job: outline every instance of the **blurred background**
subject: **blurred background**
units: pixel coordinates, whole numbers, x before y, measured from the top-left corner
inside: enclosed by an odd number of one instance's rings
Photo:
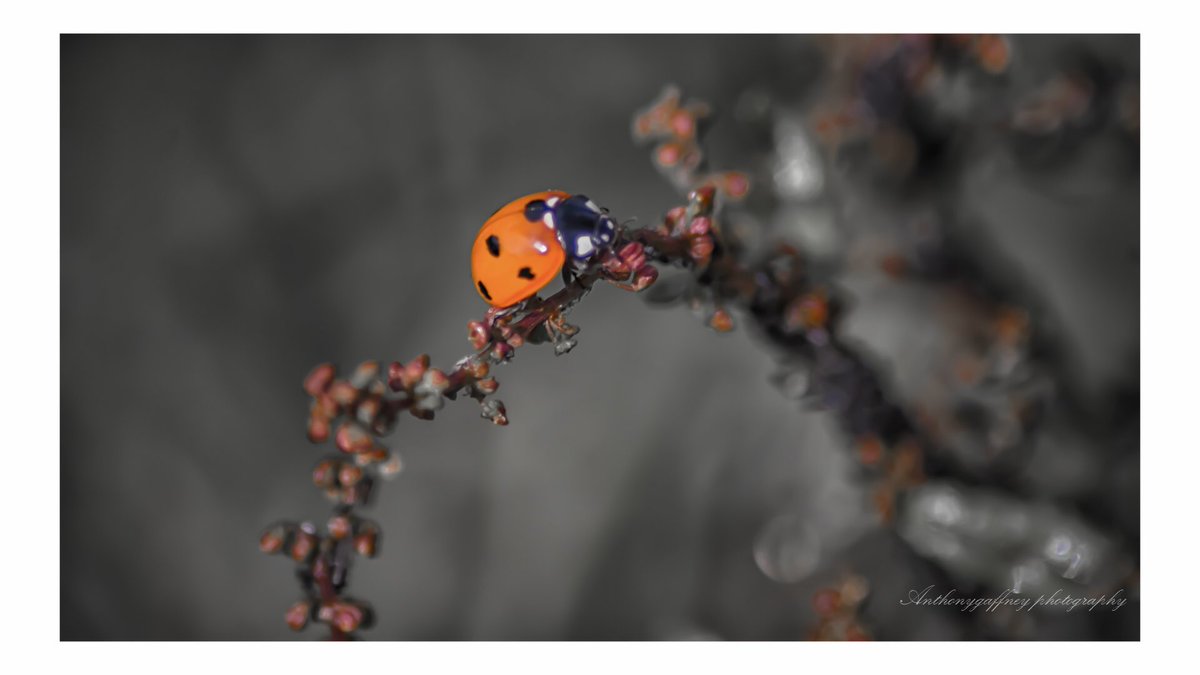
[[[848,582],[861,592],[853,620],[873,639],[1138,639],[1139,40],[1136,36],[882,37],[824,36],[420,36],[374,37],[62,36],[62,639],[293,640],[281,615],[300,594],[289,561],[256,550],[262,528],[281,517],[324,522],[330,508],[309,477],[323,450],[306,442],[303,377],[316,363],[405,360],[423,352],[444,368],[469,352],[465,324],[487,309],[471,286],[468,252],[479,225],[502,202],[549,187],[588,195],[621,218],[650,224],[683,199],[630,134],[632,116],[673,83],[715,110],[705,146],[712,167],[746,171],[753,191],[727,215],[727,227],[750,251],[784,239],[800,249],[845,306],[836,327],[933,446],[926,475],[883,520],[860,462],[864,442],[800,393],[811,372],[746,329],[718,335],[684,307],[662,307],[610,287],[597,288],[569,316],[582,329],[577,349],[558,359],[549,347],[523,348],[498,374],[511,425],[488,425],[472,402],[450,404],[432,424],[406,418],[390,441],[406,465],[367,511],[384,528],[380,557],[355,563],[349,591],[372,602],[379,616],[367,639],[668,639],[801,640],[822,624],[821,591]],[[1093,597],[1122,592],[1122,609],[962,612],[956,607],[905,607],[900,601],[929,586],[973,598],[1009,590]]]

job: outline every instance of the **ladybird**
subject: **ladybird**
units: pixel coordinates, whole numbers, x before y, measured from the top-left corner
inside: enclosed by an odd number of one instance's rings
[[[610,246],[616,235],[616,225],[606,212],[585,196],[551,190],[531,194],[512,201],[495,211],[480,229],[472,248],[472,274],[477,292],[490,304],[497,307],[508,307],[528,299],[550,283],[557,274],[582,269],[593,256]]]

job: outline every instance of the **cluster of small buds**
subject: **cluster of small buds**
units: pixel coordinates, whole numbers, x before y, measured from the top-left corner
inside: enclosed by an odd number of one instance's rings
[[[950,95],[946,92],[954,87],[951,75],[969,67],[990,79],[1004,75],[1010,68],[1014,56],[1010,39],[999,35],[889,35],[885,36],[844,36],[822,40],[827,47],[829,60],[836,65],[828,84],[828,94],[819,98],[809,116],[809,126],[826,149],[835,155],[848,146],[867,145],[873,166],[893,178],[907,178],[927,159],[936,155],[940,140],[926,129],[932,122],[945,129],[947,122],[941,118],[929,123],[918,119],[920,109],[939,107],[928,103]]]
[[[359,365],[349,378],[337,379],[335,367],[330,363],[317,366],[304,380],[304,390],[313,398],[308,423],[308,438],[315,443],[325,442],[330,437],[333,421],[342,416],[370,430],[371,434],[383,435],[389,432],[394,425],[399,408],[394,401],[387,400],[385,383],[379,377],[379,363],[374,361],[366,361]]]
[[[369,605],[360,601],[346,600],[340,600],[316,605],[315,620],[328,624],[334,629],[343,634],[349,634],[361,628],[369,628],[373,618],[373,613]]]
[[[718,189],[712,185],[704,185],[688,192],[688,205],[671,208],[657,226],[632,233],[634,240],[645,246],[639,254],[664,263],[681,264],[691,269],[697,278],[704,276],[709,269],[719,248],[719,232],[714,218]],[[733,315],[726,306],[731,290],[736,290],[737,282],[731,273],[729,288],[712,285],[692,287],[689,292],[689,301],[694,313],[701,317],[709,327],[718,332],[727,332],[734,329]]]
[[[838,584],[818,590],[812,598],[813,608],[818,617],[817,625],[810,632],[808,639],[818,641],[863,641],[873,639],[859,618],[859,612],[869,593],[869,585],[866,579],[859,575],[847,574]]]
[[[960,34],[947,36],[947,42],[958,47],[986,72],[992,75],[1001,75],[1008,70],[1013,57],[1013,49],[1010,41],[1006,36],[994,34],[965,35]]]
[[[707,104],[694,101],[682,104],[680,88],[669,85],[654,102],[635,116],[633,124],[633,137],[640,142],[658,142],[652,154],[654,165],[681,189],[686,189],[692,185],[695,173],[702,167],[704,156],[699,141],[701,126],[712,112]]]
[[[367,627],[371,613],[368,605],[341,597],[341,590],[345,586],[351,552],[364,557],[374,557],[377,553],[379,530],[375,523],[355,516],[347,507],[342,507],[330,518],[324,534],[319,533],[316,526],[309,522],[300,523],[280,522],[268,528],[260,538],[260,550],[267,554],[285,554],[298,564],[297,574],[306,597],[288,608],[284,615],[285,623],[294,630],[302,630],[313,620],[330,624],[334,639],[346,639],[354,630]]]
[[[887,443],[876,433],[867,433],[860,436],[855,443],[857,459],[863,467],[877,477],[872,493],[873,506],[881,521],[886,524],[893,523],[896,513],[896,501],[901,493],[924,482],[924,454],[920,444],[914,437],[907,435],[893,443]]]
[[[733,201],[742,200],[750,191],[750,181],[745,173],[734,171],[704,173],[705,157],[700,141],[705,122],[711,115],[711,109],[706,103],[698,101],[682,102],[680,89],[673,85],[665,88],[658,98],[635,116],[633,124],[633,137],[639,143],[656,142],[652,155],[653,164],[680,190],[684,192],[703,187],[712,187]]]

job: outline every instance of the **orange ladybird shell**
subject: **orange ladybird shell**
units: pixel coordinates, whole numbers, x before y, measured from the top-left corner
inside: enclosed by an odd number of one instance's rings
[[[499,308],[514,305],[532,296],[552,281],[559,274],[567,255],[558,240],[556,231],[542,220],[531,222],[525,217],[525,206],[533,200],[566,199],[570,195],[560,191],[545,191],[524,196],[509,203],[499,209],[484,223],[474,242],[472,250],[472,274],[476,290],[490,304]]]

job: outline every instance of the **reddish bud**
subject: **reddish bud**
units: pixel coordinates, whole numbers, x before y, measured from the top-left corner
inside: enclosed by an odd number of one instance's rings
[[[405,365],[397,361],[394,361],[389,364],[387,376],[389,386],[391,390],[398,391],[404,388],[404,379]]]
[[[740,199],[746,196],[750,189],[750,183],[749,179],[744,173],[738,172],[726,172],[723,177],[723,186],[725,193],[735,200]]]
[[[481,360],[472,360],[465,367],[466,372],[469,373],[471,377],[478,380],[487,376],[490,369],[487,363]]]
[[[617,254],[620,259],[633,270],[642,267],[646,262],[645,247],[641,244],[637,242],[630,242],[621,247]]]
[[[355,422],[344,422],[338,429],[335,440],[336,447],[344,453],[353,453],[362,452],[371,448],[374,444],[372,438],[361,425]]]
[[[370,464],[387,460],[389,456],[389,452],[381,446],[376,445],[366,451],[360,452],[355,455],[355,463],[360,467],[366,466]],[[360,480],[362,476],[360,472]]]
[[[683,149],[679,144],[672,142],[662,143],[656,150],[654,155],[657,165],[664,167],[671,167],[679,163],[683,153]]]
[[[857,624],[852,624],[846,629],[845,636],[846,641],[868,641],[872,639],[869,636],[862,627]]]
[[[335,607],[334,603],[322,603],[317,610],[317,619],[322,622],[330,623],[334,617]]]
[[[298,531],[295,536],[290,552],[291,557],[298,562],[302,562],[308,559],[315,550],[317,542],[315,535],[304,531]]]
[[[299,601],[291,606],[285,614],[285,621],[290,628],[295,631],[299,631],[305,628],[312,614],[312,604],[308,601]]]
[[[342,406],[350,406],[356,401],[359,395],[359,390],[349,382],[345,380],[337,380],[331,384],[328,390],[328,394],[333,401]]]
[[[689,138],[695,135],[696,129],[696,120],[690,113],[684,110],[677,110],[670,117],[669,124],[672,132],[678,137],[685,139]]]
[[[483,323],[476,321],[472,321],[468,323],[468,338],[474,348],[478,350],[484,348],[490,339],[490,334],[486,327]]]
[[[403,467],[403,461],[399,455],[395,454],[385,459],[379,468],[379,472],[382,477],[386,479],[391,479],[402,471]]]
[[[315,397],[327,390],[336,373],[335,367],[332,364],[326,363],[318,366],[311,371],[304,380],[303,386],[305,391],[311,396]]]
[[[635,291],[640,291],[644,290],[654,283],[657,279],[659,274],[658,269],[651,265],[645,265],[637,270],[634,278],[633,287]]]
[[[664,224],[667,228],[669,234],[674,234],[679,224],[683,221],[686,214],[686,207],[679,206],[669,210],[664,218]]]
[[[375,556],[377,552],[378,535],[375,530],[370,530],[359,533],[355,536],[353,541],[355,550],[359,555],[370,558]]]
[[[839,593],[833,589],[823,589],[816,592],[813,597],[813,605],[817,614],[822,617],[827,618],[834,614],[841,607],[841,598]]]
[[[902,485],[912,485],[921,482],[924,476],[922,467],[923,453],[919,444],[911,439],[907,439],[897,447],[889,473],[893,480]]]
[[[338,470],[338,462],[330,459],[320,460],[313,470],[312,478],[315,485],[321,488],[326,489],[334,486],[337,482]]]
[[[901,278],[905,276],[908,271],[908,262],[902,255],[896,254],[887,254],[879,262],[880,269],[888,276],[894,278]]]
[[[380,370],[379,362],[373,360],[361,362],[352,375],[350,379],[351,385],[358,389],[363,389],[373,380]]]
[[[876,435],[869,435],[861,438],[857,445],[858,454],[860,462],[866,466],[873,467],[878,465],[883,457],[884,449],[882,441]]]
[[[689,256],[698,264],[702,266],[708,264],[714,249],[714,243],[712,237],[708,235],[699,235],[692,240],[689,249]]]
[[[345,487],[349,487],[358,483],[363,478],[363,472],[361,468],[352,464],[343,464],[337,474],[337,483]]]
[[[717,308],[709,320],[709,326],[718,332],[728,332],[734,329],[734,322],[731,314],[723,308]]]
[[[339,603],[335,604],[331,623],[338,629],[347,633],[351,632],[358,628],[364,619],[365,613],[360,607],[349,603]]]
[[[876,511],[883,523],[890,523],[895,515],[895,496],[893,491],[888,485],[880,485],[874,491],[872,497]]]
[[[494,343],[491,353],[492,357],[499,362],[504,362],[512,358],[512,357],[515,352],[514,348],[508,344],[503,342]]]
[[[360,402],[356,407],[355,413],[360,422],[367,424],[373,424],[376,419],[383,409],[383,397],[377,394],[371,394]]]
[[[350,517],[344,514],[341,514],[331,517],[327,524],[327,528],[332,538],[336,540],[340,540],[350,535],[353,525]]]
[[[706,216],[699,216],[692,219],[688,226],[688,233],[696,235],[708,234],[712,229],[712,222],[710,218]]]
[[[288,531],[287,527],[281,524],[273,526],[262,534],[260,540],[260,551],[269,554],[279,553],[283,549]]]
[[[486,395],[489,395],[493,393],[497,390],[499,385],[497,380],[493,378],[486,378],[475,383],[475,388],[480,392]]]
[[[712,206],[715,196],[715,187],[711,185],[706,185],[696,189],[689,194],[689,201],[695,203],[702,211],[708,211]]]
[[[314,443],[322,443],[328,439],[330,434],[330,424],[325,418],[315,417],[310,417],[308,426],[307,435],[310,441]]]
[[[502,426],[508,424],[508,419],[506,415],[506,409],[502,401],[495,399],[489,399],[481,403],[481,416],[492,421],[494,424]]]
[[[604,270],[610,278],[618,280],[624,280],[629,276],[631,269],[628,265],[617,256],[608,251],[603,258],[602,265]]]
[[[805,329],[812,329],[824,327],[829,317],[829,308],[823,291],[815,291],[804,295],[792,302],[785,311],[785,325],[788,330]]]

